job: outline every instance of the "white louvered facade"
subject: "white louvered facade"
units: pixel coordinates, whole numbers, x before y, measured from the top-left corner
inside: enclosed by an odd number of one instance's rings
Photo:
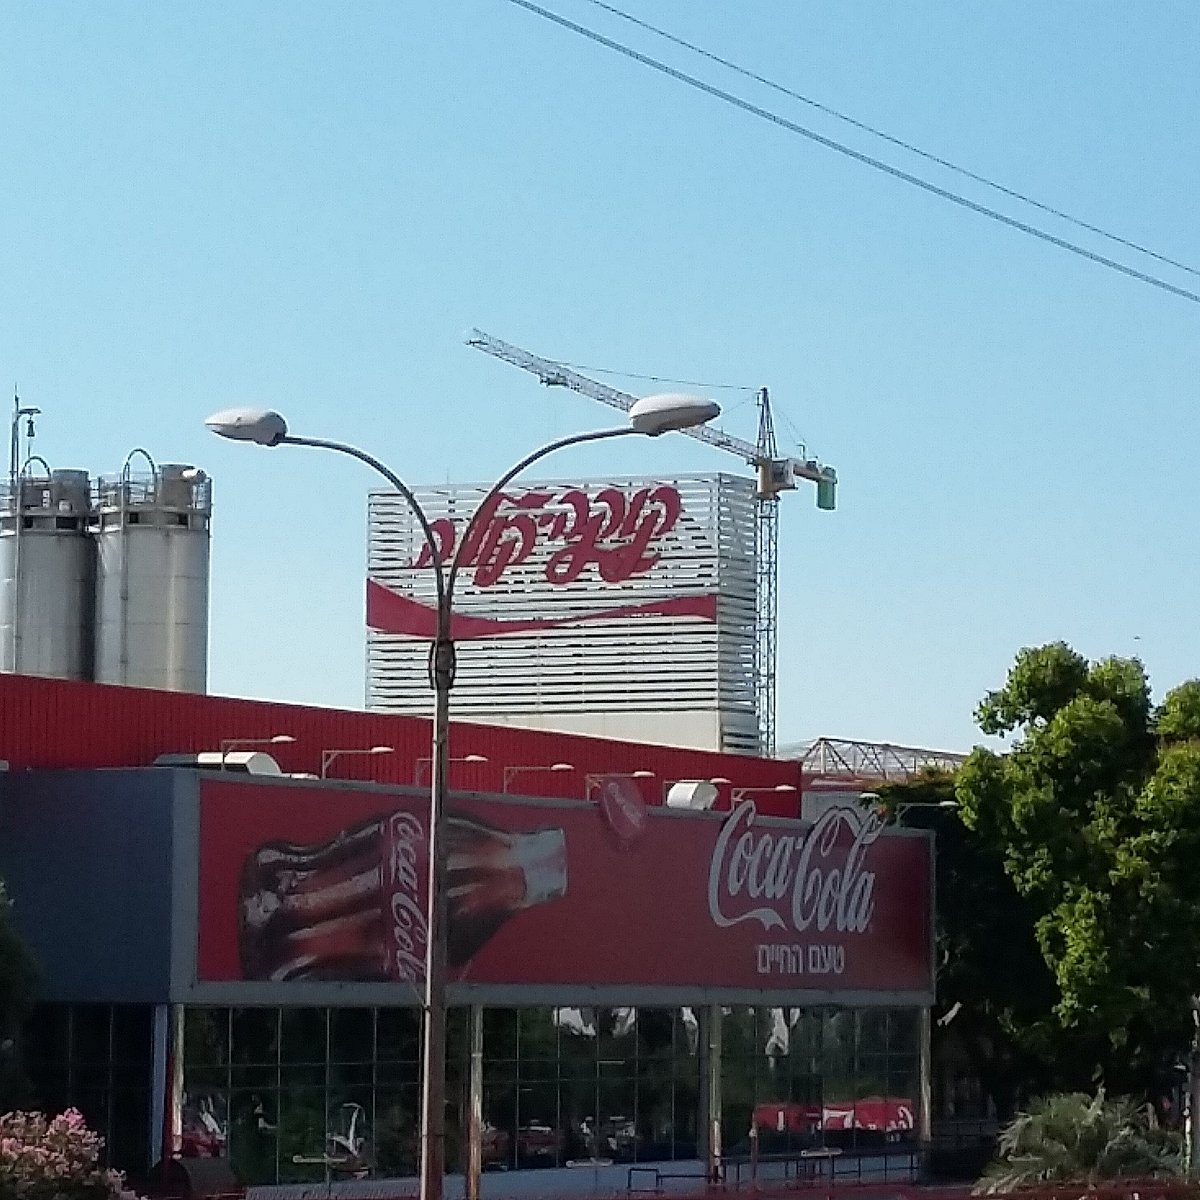
[[[458,672],[452,702],[455,719],[495,722],[730,751],[756,752],[759,738],[754,673],[757,537],[754,482],[744,477],[716,475],[523,483],[507,489],[476,565],[462,569],[455,591],[455,615],[499,621],[571,622],[517,632],[487,629],[483,637],[457,632]],[[419,525],[398,493],[374,492],[369,499],[368,571],[372,579],[403,598],[434,608],[434,572],[415,565],[425,544]],[[367,703],[374,710],[423,714],[431,711],[427,638],[368,630]],[[416,489],[418,500],[440,538],[453,521],[457,540],[487,489],[469,484]],[[618,613],[614,610],[663,604],[691,603],[706,613]],[[658,561],[623,578],[636,555],[630,544],[649,531],[643,554]],[[667,529],[675,492],[679,500],[678,517]],[[506,554],[514,557],[502,571],[495,570]]]

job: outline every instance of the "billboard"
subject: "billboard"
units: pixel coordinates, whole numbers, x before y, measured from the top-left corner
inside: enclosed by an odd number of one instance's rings
[[[461,554],[452,631],[460,650],[455,712],[468,719],[533,724],[568,731],[655,740],[718,750],[756,751],[758,744],[755,677],[756,546],[754,481],[727,475],[516,484],[489,500],[469,533],[467,526],[488,489],[465,485],[415,489],[443,563]],[[394,492],[370,495],[367,599],[369,707],[424,714],[428,706],[427,654],[436,619],[433,553],[407,504]]]
[[[877,819],[858,808],[830,810],[815,824],[764,818],[746,801],[726,815],[644,808],[614,782],[608,803],[510,801],[460,796],[448,810],[449,979],[472,988],[523,988],[531,1001],[550,1003],[595,987],[803,997],[804,992],[926,994],[932,990],[930,927],[930,843],[927,837],[884,831]],[[347,790],[334,800],[322,789],[203,780],[200,800],[197,977],[201,983],[422,983],[426,945],[427,817],[425,798]]]

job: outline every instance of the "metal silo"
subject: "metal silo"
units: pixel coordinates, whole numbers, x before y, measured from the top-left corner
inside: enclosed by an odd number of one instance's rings
[[[91,678],[91,622],[94,580],[94,549],[87,531],[90,494],[88,473],[80,470],[50,470],[44,460],[34,457],[12,478],[0,502],[0,667],[3,671],[73,679]],[[32,474],[35,464],[45,469],[45,475]]]
[[[100,682],[204,693],[207,671],[211,484],[202,470],[179,464],[156,465],[145,450],[132,451],[119,477],[101,477],[90,523],[97,550],[94,680]],[[131,462],[140,456],[149,467],[146,473],[133,473]]]

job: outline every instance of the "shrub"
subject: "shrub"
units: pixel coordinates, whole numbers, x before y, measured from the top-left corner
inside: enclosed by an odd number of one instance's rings
[[[126,1189],[123,1174],[103,1168],[100,1161],[103,1139],[88,1127],[78,1110],[69,1109],[52,1119],[38,1112],[13,1112],[0,1116],[0,1200],[137,1200],[133,1193]]]
[[[1020,1113],[999,1135],[997,1160],[989,1167],[975,1190],[979,1193],[1003,1193],[1048,1182],[1068,1181],[1087,1185],[1106,1180],[1179,1176],[1183,1166],[1182,1137],[1160,1125],[1152,1108],[1125,1098],[1107,1099],[1102,1089],[1095,1097],[1080,1093],[1054,1095],[1034,1102],[1026,1112]]]

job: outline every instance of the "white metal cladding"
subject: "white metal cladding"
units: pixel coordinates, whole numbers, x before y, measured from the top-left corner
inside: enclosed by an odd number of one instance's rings
[[[718,712],[721,749],[754,752],[759,746],[754,672],[757,538],[754,481],[725,474],[523,483],[509,487],[498,517],[526,513],[525,540],[510,530],[505,536],[530,552],[505,568],[489,586],[479,586],[476,567],[461,570],[455,594],[455,614],[497,620],[572,622],[534,630],[458,640],[458,673],[454,696],[455,716],[482,721],[497,714],[516,721],[521,713],[565,717],[557,726],[570,729],[569,714],[646,713],[648,740],[653,740],[653,713]],[[641,489],[674,488],[682,504],[676,524],[646,545],[646,554],[659,556],[650,568],[611,582],[600,577],[603,555],[628,546],[633,535],[596,538],[593,555],[586,537],[572,536],[580,520],[566,493],[585,493],[592,515],[611,512],[597,497],[605,489],[618,489],[628,500]],[[396,593],[431,608],[436,604],[433,571],[413,568],[426,542],[402,497],[389,491],[370,494],[368,568],[371,577]],[[430,709],[426,639],[372,629],[368,636],[368,706],[379,710],[424,713]],[[430,524],[452,519],[458,538],[487,489],[469,484],[415,489]],[[713,597],[715,620],[691,614],[603,614],[630,606],[646,606],[687,598]],[[572,557],[587,562],[569,582],[550,583],[546,570]],[[517,506],[534,495],[547,497],[525,511]]]

